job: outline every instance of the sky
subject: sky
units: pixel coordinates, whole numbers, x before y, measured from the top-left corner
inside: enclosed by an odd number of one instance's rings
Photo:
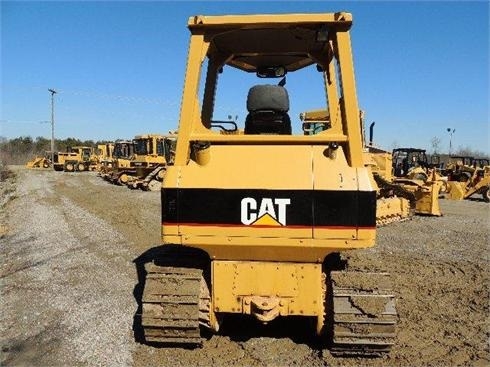
[[[351,33],[359,106],[365,113],[367,123],[375,121],[374,139],[377,145],[385,149],[408,146],[433,150],[431,139],[440,138],[439,153],[447,153],[450,138],[453,150],[462,146],[490,154],[489,115],[489,3],[485,1],[470,2],[358,1],[353,2],[299,1],[248,1],[64,2],[24,2],[2,1],[0,5],[1,26],[0,109],[0,136],[10,138],[23,136],[51,138],[51,95],[48,89],[55,89],[55,135],[59,138],[75,137],[84,140],[114,140],[151,132],[165,133],[178,127],[178,123],[189,37],[186,20],[193,15],[332,12],[347,11],[354,15]],[[228,84],[219,118],[224,119],[230,114],[244,120],[246,113],[246,92],[237,84]],[[291,99],[291,116],[298,116],[301,109],[298,102],[314,99],[313,92],[297,100]]]

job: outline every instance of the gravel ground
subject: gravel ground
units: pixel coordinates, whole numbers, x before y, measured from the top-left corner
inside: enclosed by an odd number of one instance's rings
[[[489,233],[490,205],[477,201],[440,201],[444,216],[440,218],[419,217],[380,228],[378,232],[378,246],[370,250],[354,251],[344,254],[352,268],[380,269],[389,271],[393,277],[399,315],[396,344],[389,356],[376,359],[335,358],[312,337],[312,329],[302,319],[276,320],[265,327],[248,318],[228,316],[219,335],[212,336],[198,349],[158,348],[139,343],[138,328],[133,326],[137,305],[138,273],[133,261],[158,244],[160,229],[160,193],[135,191],[108,184],[92,173],[70,174],[13,167],[18,177],[9,183],[0,182],[0,256],[1,308],[0,321],[1,365],[80,365],[247,366],[368,366],[459,365],[490,366],[489,339]]]

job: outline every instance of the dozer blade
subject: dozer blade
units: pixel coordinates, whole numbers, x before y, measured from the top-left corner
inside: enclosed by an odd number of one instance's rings
[[[442,183],[443,182],[437,181],[428,181],[424,186],[420,187],[415,191],[416,201],[416,206],[415,210],[416,214],[420,214],[432,216],[443,216],[439,206],[439,193]]]

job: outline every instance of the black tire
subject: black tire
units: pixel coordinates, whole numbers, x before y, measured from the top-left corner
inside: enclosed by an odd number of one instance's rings
[[[65,171],[68,172],[74,172],[75,168],[74,164],[70,162],[69,162],[65,164]]]
[[[77,166],[77,170],[80,171],[85,171],[86,169],[86,168],[85,164],[81,163],[78,163]]]
[[[482,193],[483,200],[488,203],[490,202],[490,186],[487,186],[485,190]]]
[[[471,174],[468,172],[463,172],[459,178],[459,181],[462,182],[466,182],[470,180],[471,180]]]

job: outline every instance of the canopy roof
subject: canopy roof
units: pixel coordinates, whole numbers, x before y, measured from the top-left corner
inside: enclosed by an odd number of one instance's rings
[[[352,16],[348,13],[327,13],[323,14],[290,14],[268,15],[254,15],[200,16],[190,17],[188,26],[193,34],[202,34],[206,40],[210,42],[208,56],[222,59],[223,63],[249,72],[255,72],[260,67],[283,66],[288,71],[293,71],[318,62],[317,59],[328,56],[328,33],[334,31],[345,31],[349,29],[352,23]]]

